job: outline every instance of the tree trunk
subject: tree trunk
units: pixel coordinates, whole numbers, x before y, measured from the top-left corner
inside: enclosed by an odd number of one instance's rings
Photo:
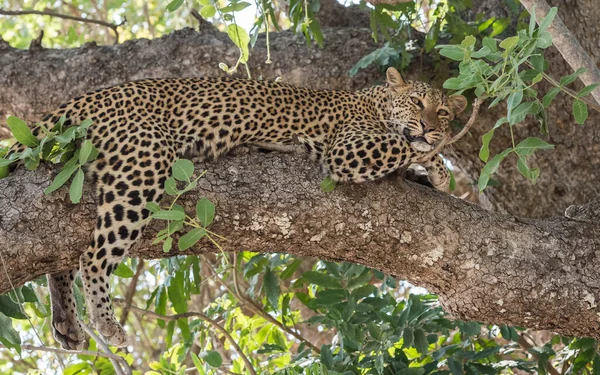
[[[562,217],[528,220],[491,212],[443,193],[403,182],[396,175],[374,183],[340,185],[333,193],[323,193],[319,187],[322,177],[313,163],[299,156],[251,153],[227,157],[217,162],[200,164],[198,171],[208,170],[197,191],[185,194],[182,201],[188,212],[194,212],[195,202],[202,196],[215,202],[218,216],[211,230],[226,237],[220,244],[225,251],[281,252],[330,260],[359,263],[408,280],[439,295],[446,311],[458,318],[554,330],[569,336],[592,336],[600,339],[600,308],[596,305],[600,298],[600,256],[600,232],[597,225]],[[78,267],[78,257],[87,246],[95,221],[95,204],[88,188],[80,205],[69,204],[66,187],[46,197],[41,191],[50,183],[55,168],[45,165],[33,173],[20,168],[14,175],[0,181],[0,205],[5,213],[0,222],[0,240],[6,272],[0,273],[0,292],[8,291],[12,285],[19,285],[40,275]],[[156,220],[130,253],[145,259],[173,256],[178,252],[164,253],[160,245],[151,245],[152,238],[166,223]],[[186,254],[217,251],[209,241],[204,240]],[[586,212],[573,210],[571,216],[583,216]],[[587,215],[596,220],[596,212]]]

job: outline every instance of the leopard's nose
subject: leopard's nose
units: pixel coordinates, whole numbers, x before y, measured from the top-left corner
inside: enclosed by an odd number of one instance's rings
[[[434,128],[430,123],[423,119],[420,120],[420,121],[422,128],[425,133],[430,131],[434,130]]]

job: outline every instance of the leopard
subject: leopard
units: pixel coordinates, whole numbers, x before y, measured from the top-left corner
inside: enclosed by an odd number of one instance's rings
[[[79,268],[47,275],[51,303],[53,336],[64,349],[79,350],[83,348],[85,336],[77,315],[73,284],[79,271],[91,325],[109,344],[119,347],[127,346],[126,332],[115,318],[110,292],[109,279],[132,245],[141,236],[151,214],[146,207],[149,202],[159,203],[163,197],[164,185],[177,158],[193,156],[214,159],[239,146],[252,145],[283,147],[296,143],[337,182],[363,182],[379,179],[413,163],[420,162],[434,187],[444,189],[448,182],[448,172],[439,154],[422,161],[441,141],[448,132],[450,122],[467,107],[467,99],[461,95],[448,95],[424,82],[405,80],[395,68],[389,67],[384,83],[360,90],[311,89],[275,81],[226,77],[141,79],[89,92],[63,104],[33,128],[33,134],[41,139],[43,127],[50,128],[62,118],[64,126],[73,126],[87,119],[93,120],[86,136],[99,152],[95,160],[87,164],[87,173],[94,181],[97,210],[96,225],[88,247],[80,257]],[[12,150],[18,152],[22,146],[17,145]]]

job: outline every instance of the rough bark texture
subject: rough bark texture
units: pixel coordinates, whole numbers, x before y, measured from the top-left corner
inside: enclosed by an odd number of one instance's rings
[[[461,318],[553,329],[568,335],[588,335],[600,338],[600,321],[598,317],[599,280],[598,225],[566,219],[525,220],[486,211],[442,194],[389,181],[371,184],[342,186],[331,195],[319,192],[317,169],[312,163],[286,156],[253,156],[231,157],[205,167],[210,170],[198,193],[216,201],[220,216],[214,230],[228,236],[227,250],[275,251],[362,263],[408,279],[439,294],[448,311]],[[157,40],[137,40],[110,47],[85,46],[76,50],[15,51],[0,40],[0,116],[14,114],[33,122],[65,100],[87,91],[143,77],[222,75],[217,66],[220,61],[233,66],[238,52],[226,36],[207,27],[200,34],[186,29]],[[34,173],[22,171],[0,182],[0,245],[10,278],[18,285],[40,274],[74,267],[89,238],[93,222],[94,202],[88,194],[80,205],[70,205],[64,191],[43,198],[41,192],[48,183],[53,170],[46,167]],[[600,172],[600,128],[594,125],[600,116],[592,112],[586,126],[576,126],[571,115],[571,99],[559,96],[549,112],[550,142],[556,145],[555,151],[539,153],[531,163],[542,169],[542,176],[535,187],[518,175],[514,160],[505,161],[496,178],[501,184],[487,191],[485,199],[496,211],[532,217],[559,215],[571,204],[585,204],[597,195]],[[265,65],[266,51],[264,39],[259,38],[250,62],[253,76],[268,79],[283,76],[284,81],[310,87],[357,89],[377,82],[382,77],[375,68],[367,69],[350,79],[345,73],[363,56],[375,49],[370,30],[349,28],[325,29],[326,48],[307,48],[303,38],[288,32],[271,34],[272,65]],[[583,45],[598,63],[598,8],[593,1],[555,0],[561,7],[559,14]],[[481,137],[501,115],[501,108],[484,112],[472,132],[448,152],[458,166],[475,180],[482,165],[477,156]],[[554,77],[571,73],[555,50],[547,54]],[[148,247],[148,237],[134,248],[134,254],[146,258],[165,256],[157,247]],[[492,151],[501,151],[510,144],[508,132],[498,131],[493,138]],[[537,125],[531,122],[515,128],[517,139],[537,134]],[[417,61],[408,78],[430,77],[433,73],[426,63],[422,71]],[[0,275],[0,292],[9,288],[5,273]],[[214,251],[206,244],[193,251]],[[196,197],[192,193],[186,198],[189,203]]]
[[[411,281],[438,294],[446,310],[458,318],[555,330],[567,335],[600,337],[600,306],[600,276],[597,271],[600,267],[600,228],[595,224],[559,217],[543,220],[527,220],[491,212],[443,193],[403,182],[395,176],[376,183],[340,185],[333,193],[322,193],[319,188],[321,176],[314,164],[301,157],[249,153],[225,158],[217,162],[199,165],[199,170],[208,170],[198,190],[185,196],[185,205],[192,213],[196,199],[205,196],[217,203],[218,216],[212,230],[228,238],[220,243],[226,251],[252,250],[263,252],[281,252],[324,259],[359,263]],[[0,241],[3,245],[2,254],[8,274],[14,285],[18,285],[38,275],[77,267],[77,259],[89,241],[95,218],[95,204],[88,189],[80,205],[69,204],[67,188],[45,197],[41,191],[50,183],[54,169],[45,166],[36,172],[20,170],[14,175],[0,181],[0,205],[5,213],[0,222]],[[144,259],[168,256],[160,247],[151,245],[151,237],[165,223],[156,221],[131,253]],[[595,215],[595,209],[572,209],[572,216],[582,219],[585,213]],[[191,250],[196,253],[216,251],[207,241]],[[0,293],[10,289],[7,274],[0,272]]]

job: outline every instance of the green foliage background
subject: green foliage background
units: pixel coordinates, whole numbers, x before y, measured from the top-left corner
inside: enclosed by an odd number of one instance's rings
[[[124,350],[111,349],[134,369],[134,374],[253,374],[382,374],[387,375],[533,373],[544,374],[559,367],[564,374],[585,373],[600,374],[597,342],[591,339],[562,337],[545,332],[532,332],[516,327],[489,325],[452,319],[443,312],[436,296],[391,277],[359,265],[333,263],[276,254],[218,253],[214,255],[178,257],[148,262],[128,259],[115,272],[114,292],[118,308],[117,315],[127,316],[126,325],[132,344]],[[508,112],[482,140],[481,159],[487,163],[478,185],[482,191],[502,160],[514,152],[522,174],[534,182],[540,171],[527,165],[527,157],[535,151],[552,148],[541,137],[515,141],[512,148],[498,155],[489,155],[489,144],[498,125],[512,127],[529,115],[539,119],[543,138],[545,109],[560,91],[575,97],[573,109],[578,122],[584,122],[587,111],[584,97],[591,91],[589,87],[573,95],[566,88],[581,72],[558,81],[554,89],[541,99],[533,86],[547,77],[543,49],[550,45],[543,26],[537,28],[513,0],[506,0],[514,11],[508,18],[464,17],[471,5],[469,0],[432,1],[428,10],[414,3],[369,7],[363,2],[359,5],[370,13],[373,37],[382,46],[360,60],[347,74],[353,75],[372,64],[406,68],[415,54],[429,54],[442,70],[457,72],[444,86],[480,98],[508,102]],[[145,37],[152,38],[195,23],[189,11],[193,7],[227,33],[241,51],[237,66],[221,68],[230,72],[244,65],[259,32],[290,28],[305,35],[308,44],[324,45],[328,42],[313,14],[319,11],[320,2],[292,0],[287,4],[268,0],[254,2],[201,0],[197,2],[180,0],[170,2],[118,0],[30,1],[2,0],[0,9],[44,9],[118,24],[127,19],[119,28],[120,40]],[[54,354],[42,348],[55,346],[50,331],[49,304],[44,277],[0,297],[0,368],[3,374],[114,374],[113,364],[103,356]],[[114,35],[109,28],[36,15],[0,18],[0,35],[14,47],[26,48],[43,27],[46,47],[76,47],[87,42],[114,44]],[[167,207],[150,206],[154,219],[170,222],[158,239],[167,251],[174,246],[170,234],[186,225],[194,227],[176,244],[183,249],[198,241],[212,241],[218,246],[219,236],[207,229],[215,214],[215,207],[208,201],[199,201],[194,219],[188,222],[174,201],[196,182],[191,164],[181,160],[173,174],[170,193],[176,199]],[[248,30],[240,27],[236,16],[249,9],[257,9]],[[71,151],[70,157],[77,161],[68,177],[91,157],[87,149],[83,161]],[[80,317],[86,318],[79,279],[76,288]],[[418,33],[425,36],[416,44],[406,44]],[[91,338],[88,351],[97,351],[97,343]],[[82,183],[73,181],[76,199]],[[513,35],[503,35],[513,25],[518,31]],[[31,167],[41,160],[29,155]],[[30,352],[27,345],[43,347]],[[179,190],[177,181],[188,184]]]

